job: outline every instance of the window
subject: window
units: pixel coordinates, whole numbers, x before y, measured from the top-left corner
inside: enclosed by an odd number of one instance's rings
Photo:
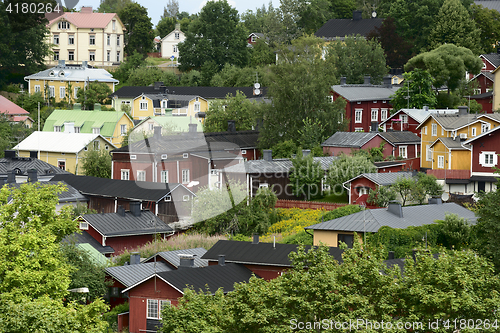
[[[122,124],[121,126],[120,124],[120,131],[121,135],[125,135],[127,131],[126,126],[126,124]]]
[[[68,51],[68,60],[70,61],[74,61],[74,51]]]
[[[141,101],[140,104],[140,110],[148,110],[148,105],[147,101]]]
[[[89,61],[95,61],[95,51],[90,51],[89,54]]]
[[[177,53],[178,52],[178,48],[177,45],[173,45],[173,53]]]
[[[154,300],[148,299],[147,302],[147,318],[150,319],[158,319],[159,317],[159,313],[158,309],[159,305],[159,301],[158,300]]]
[[[168,183],[168,170],[163,170],[165,171],[161,171],[161,182],[164,183]]]
[[[167,202],[171,202],[172,200],[172,199],[171,195],[169,195],[165,197],[165,201]]]
[[[259,188],[269,188],[269,184],[267,183],[260,183],[259,186]]]
[[[90,32],[94,32],[94,28],[90,28]]]
[[[137,158],[137,156],[135,155],[130,155],[130,160],[136,160]]]
[[[199,112],[200,110],[200,103],[195,103],[194,106],[194,110],[195,112]]]
[[[61,132],[61,126],[54,126],[54,132]]]
[[[371,121],[378,121],[378,109],[372,109],[371,112]]]
[[[183,195],[183,201],[189,201],[189,195]]]
[[[189,169],[183,169],[182,172],[182,183],[189,183],[190,181],[189,173]]]
[[[352,248],[353,246],[354,236],[349,234],[338,234],[338,243],[342,242],[346,244],[349,247],[347,248]]]
[[[424,126],[422,129],[422,133],[425,135],[427,135],[427,126]]]
[[[53,86],[49,86],[49,97],[55,97],[55,87]]]
[[[61,99],[65,98],[65,93],[66,95],[65,91],[65,87],[60,87],[60,97]]]
[[[35,89],[35,93],[39,93],[41,90],[40,85],[35,85],[34,88]]]
[[[117,35],[117,46],[120,46],[120,35]]]
[[[167,154],[162,154],[161,157],[162,161],[163,160],[167,159]]]
[[[124,104],[131,104],[131,102],[127,100],[125,100],[120,103]]]
[[[111,43],[110,42],[110,36],[111,35],[107,34],[107,44],[109,47]]]
[[[74,35],[68,35],[68,45],[74,45]]]
[[[58,160],[58,167],[63,170],[65,170],[65,165],[66,167],[65,160]]]
[[[493,167],[497,165],[498,160],[498,156],[495,152],[491,152],[485,151],[486,152],[481,152],[481,154],[479,156],[479,164],[484,167]]]
[[[154,123],[149,123],[148,126],[149,131],[153,131],[154,129]]]
[[[70,29],[70,23],[65,21],[61,21],[63,22],[59,22],[58,25],[58,29]]]
[[[100,128],[92,128],[93,135],[94,134],[100,134]]]
[[[401,117],[402,123],[406,123],[404,124],[408,123],[408,117],[405,113],[405,115],[401,115]]]
[[[426,145],[426,161],[432,161],[432,151],[430,147],[430,145]]]
[[[476,128],[472,128],[472,134],[470,135],[475,136],[476,136]]]
[[[114,19],[112,22],[112,30],[115,31],[116,29],[116,22]]]
[[[174,36],[176,36],[173,38],[177,39],[180,39],[180,33],[179,32],[175,32]]]
[[[112,60],[109,60],[112,58],[110,56],[111,52],[109,51],[107,51],[107,60],[108,62]]]
[[[144,170],[141,170],[137,171],[137,181],[146,181],[146,171]]]
[[[121,169],[121,180],[129,180],[129,170],[127,169]]]
[[[361,123],[362,121],[362,114],[363,110],[355,110],[355,123]]]
[[[189,156],[189,154],[187,153],[183,153],[183,158],[188,158]]]
[[[162,108],[165,109],[167,104],[167,101],[163,100],[162,103]]]
[[[80,127],[74,127],[74,132],[76,133],[80,133]]]
[[[74,90],[74,98],[77,99],[77,95],[79,88],[80,87],[75,87]]]
[[[402,158],[407,158],[407,146],[399,146],[399,156]]]
[[[481,126],[481,132],[483,133],[487,132],[490,128],[490,124],[488,123],[483,123]]]
[[[117,55],[117,62],[121,61],[120,60],[120,53],[118,50]]]
[[[385,121],[387,118],[387,111],[389,110],[385,109],[381,109],[381,121]]]
[[[431,135],[433,136],[437,136],[437,124],[432,124],[431,131],[432,129],[432,131]]]
[[[79,223],[79,228],[82,230],[88,230],[88,222],[85,222],[83,221]]]
[[[444,128],[441,128],[441,135],[444,136]]]
[[[53,44],[58,45],[59,45],[59,35],[54,35],[53,38]]]
[[[356,127],[355,130],[355,132],[364,132],[364,129],[361,127]]]
[[[53,60],[55,61],[59,60],[59,51],[54,51]]]
[[[474,89],[474,95],[478,95],[481,94],[481,89]]]
[[[93,142],[93,146],[94,150],[99,150],[100,148],[100,142],[96,140],[96,141]]]
[[[89,45],[95,45],[95,35],[89,35]]]
[[[444,168],[444,156],[440,155],[439,157],[438,155],[438,168]]]
[[[251,42],[255,42],[256,41],[256,37],[257,36],[253,35],[251,37]]]
[[[247,154],[247,151],[245,150],[241,150],[241,154],[243,155]]]

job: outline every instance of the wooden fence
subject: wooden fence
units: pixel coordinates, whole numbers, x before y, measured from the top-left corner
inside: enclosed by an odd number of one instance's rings
[[[336,203],[316,202],[308,201],[290,200],[278,199],[275,208],[289,208],[312,209],[319,209],[332,210],[348,205],[345,203]]]

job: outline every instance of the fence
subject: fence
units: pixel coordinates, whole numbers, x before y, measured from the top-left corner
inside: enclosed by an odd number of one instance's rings
[[[348,205],[345,203],[334,203],[318,202],[306,201],[292,200],[288,200],[278,199],[275,208],[289,208],[312,209],[319,209],[332,210]]]

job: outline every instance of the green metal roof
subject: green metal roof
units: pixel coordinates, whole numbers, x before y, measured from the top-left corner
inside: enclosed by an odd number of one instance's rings
[[[107,266],[108,262],[108,259],[91,245],[88,243],[81,243],[77,245],[80,249],[81,249],[87,252],[90,258],[93,259],[96,264]]]
[[[80,127],[80,133],[92,133],[92,128],[100,128],[100,134],[105,137],[112,137],[118,121],[122,118],[125,113],[124,112],[110,111],[93,111],[71,110],[54,110],[45,122],[43,129],[46,132],[54,132],[54,126],[62,126],[68,122],[74,122],[74,127]],[[61,130],[64,131],[63,127]]]

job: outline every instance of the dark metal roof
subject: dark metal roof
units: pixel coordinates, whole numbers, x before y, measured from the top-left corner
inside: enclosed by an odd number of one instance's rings
[[[371,232],[377,232],[381,226],[385,226],[402,229],[412,226],[419,226],[433,223],[436,220],[444,220],[446,214],[451,213],[467,219],[470,223],[475,223],[477,219],[473,212],[455,203],[444,203],[442,204],[434,204],[402,207],[403,217],[401,218],[390,212],[385,208],[375,209],[371,209],[317,224],[306,227],[305,229],[320,230],[336,230],[340,231]]]
[[[264,174],[272,174],[274,173],[285,174],[289,173],[291,168],[293,167],[293,162],[289,159],[273,159],[272,161],[260,160],[251,160],[241,163],[227,167],[224,170],[225,172],[232,173]],[[338,158],[337,156],[327,156],[323,157],[313,157],[313,162],[319,162],[323,170],[327,171],[330,167],[334,160]]]
[[[225,98],[229,94],[235,96],[238,91],[242,92],[247,98],[258,97],[265,97],[267,94],[267,87],[261,87],[260,89],[261,95],[254,95],[253,88],[254,87],[189,87],[171,86],[166,87],[169,94],[180,95],[197,95],[202,97],[206,99],[221,99]]]
[[[122,284],[127,288],[143,280],[156,273],[169,271],[173,270],[165,262],[158,261],[155,268],[155,262],[121,266],[109,267],[106,268],[106,273]]]
[[[493,91],[488,91],[488,92],[480,94],[475,95],[471,95],[470,98],[473,99],[482,99],[491,98],[493,95]]]
[[[445,179],[445,183],[448,184],[469,184],[470,182],[470,180],[468,179]]]
[[[335,85],[331,87],[333,91],[337,93],[341,96],[347,100],[351,102],[364,101],[378,101],[383,100],[390,101],[395,92],[401,87],[397,86],[390,86],[390,87],[381,85],[349,84],[344,85]]]
[[[32,169],[36,169],[39,176],[61,174],[71,174],[67,171],[63,170],[59,168],[36,158],[24,157],[20,157],[8,158],[0,158],[0,175],[5,175],[11,170],[18,170],[16,173],[18,174],[27,175],[27,170]]]
[[[485,58],[488,61],[494,66],[496,67],[500,66],[500,54],[498,53],[491,53],[487,54],[482,54],[481,56]],[[481,5],[486,8],[493,9],[500,11],[500,1],[475,1],[476,4]],[[487,4],[495,4],[495,8],[490,8],[492,7]]]
[[[385,139],[387,141],[395,145],[404,144],[402,143],[413,144],[420,144],[421,140],[415,133],[408,131],[394,131],[390,132],[383,132],[379,133],[381,137]]]
[[[62,242],[68,243],[76,245],[77,244],[83,244],[87,243],[93,247],[99,252],[103,254],[112,254],[115,252],[113,248],[109,246],[104,246],[96,240],[86,231],[82,231],[81,233],[75,232],[72,234],[65,237]]]
[[[322,143],[321,146],[344,147],[360,148],[376,136],[378,135],[378,132],[337,132]]]
[[[376,167],[377,168],[381,168],[392,167],[396,166],[405,165],[405,162],[397,161],[383,161],[381,162],[373,162],[373,163]]]
[[[194,267],[203,267],[208,266],[208,261],[200,258],[208,251],[200,246],[199,248],[195,248],[182,250],[166,251],[160,252],[156,254],[158,255],[174,267],[178,268],[180,264],[180,255],[185,254],[194,255]],[[146,261],[152,260],[157,255],[154,255],[146,259]]]
[[[471,176],[470,181],[475,181],[492,182],[497,182],[498,180],[498,178],[493,176]]]
[[[218,260],[219,255],[225,255],[225,261],[229,262],[245,264],[252,264],[276,266],[292,267],[292,264],[288,257],[291,252],[296,252],[299,245],[291,244],[284,244],[262,243],[254,244],[250,242],[219,240],[216,244],[209,249],[202,259],[213,260]],[[335,247],[330,247],[329,252],[339,263],[343,262],[342,257],[343,250]],[[311,246],[306,246],[305,249],[308,250]]]
[[[123,86],[110,95],[110,97],[114,97],[123,98],[127,97],[134,98],[144,93],[145,94],[155,94],[164,93],[164,92],[161,88],[156,90],[154,86]]]
[[[383,19],[379,18],[373,18],[369,19],[362,19],[358,20],[348,19],[331,19],[325,23],[322,27],[317,30],[315,34],[316,37],[320,37],[328,40],[335,39],[343,39],[347,36],[357,35],[358,34],[365,37],[373,30],[377,27],[379,27],[382,25]]]
[[[142,210],[140,216],[135,216],[130,212],[125,212],[125,216],[122,216],[118,213],[110,213],[86,214],[82,215],[82,218],[101,234],[107,237],[142,235],[152,235],[158,233],[168,233],[174,231],[168,225],[148,210]]]
[[[85,176],[78,176],[71,174],[57,175],[52,178],[52,181],[63,181],[72,186],[85,195],[92,195],[141,201],[150,201],[157,202],[162,199],[174,190],[180,186],[185,187],[180,184],[153,182],[147,182],[120,180]]]
[[[468,148],[463,145],[465,141],[461,141],[459,137],[458,137],[454,140],[453,138],[449,137],[441,137],[436,140],[436,143],[438,140],[441,141],[447,148],[452,149],[462,149],[464,150]],[[432,146],[435,144],[433,143],[431,146]]]
[[[385,186],[394,184],[397,180],[402,178],[409,179],[413,178],[414,174],[413,172],[391,172],[389,173],[364,173],[347,181],[346,183],[352,182],[355,179],[363,177],[371,181],[375,184]]]
[[[53,181],[44,181],[37,183],[39,187],[40,186],[57,185],[61,184],[65,186],[66,190],[57,194],[58,195],[59,203],[78,202],[87,202],[89,199],[84,196],[73,187],[61,181],[57,182]],[[18,188],[23,184],[21,183],[8,183],[8,185]]]

